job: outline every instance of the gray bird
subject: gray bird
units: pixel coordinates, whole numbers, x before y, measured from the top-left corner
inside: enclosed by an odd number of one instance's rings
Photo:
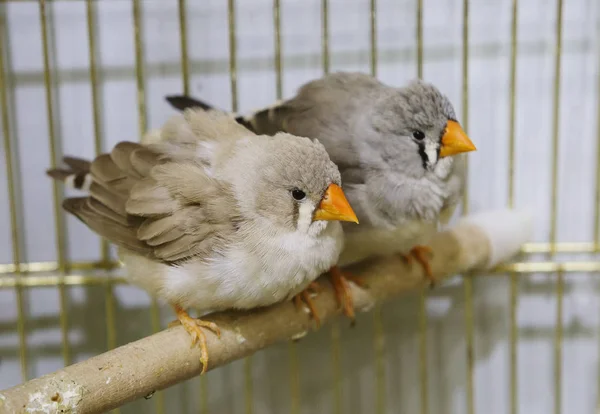
[[[250,130],[262,134],[272,135],[282,131],[302,136],[318,137],[340,170],[345,191],[361,222],[359,226],[345,227],[345,247],[338,264],[342,266],[374,256],[401,253],[409,261],[414,257],[423,267],[427,278],[434,283],[428,260],[428,240],[437,230],[439,223],[447,223],[458,203],[465,183],[465,153],[476,149],[459,124],[452,104],[436,87],[418,79],[401,88],[391,87],[366,74],[342,72],[328,75],[303,85],[294,97],[246,116],[233,114],[234,119]],[[346,314],[353,318],[352,303],[344,276],[335,266],[332,275]],[[186,96],[170,96],[166,99],[177,109],[197,107],[207,110],[217,110],[209,104]]]
[[[148,145],[129,142],[118,143],[111,152],[100,155],[92,163],[69,156],[64,161],[71,168],[49,170],[48,175],[78,188],[89,190],[89,196],[65,199],[63,207],[97,233],[119,247],[119,256],[128,269],[128,277],[131,282],[172,305],[180,322],[192,337],[193,344],[200,340],[204,373],[209,360],[203,327],[221,335],[215,323],[191,318],[185,309],[194,308],[200,311],[255,308],[302,296],[311,305],[306,291],[312,282],[336,263],[343,246],[342,220],[358,222],[341,188],[340,174],[324,148],[317,140],[280,133],[274,136],[257,136],[224,114],[190,109],[168,121],[160,131],[160,143]]]

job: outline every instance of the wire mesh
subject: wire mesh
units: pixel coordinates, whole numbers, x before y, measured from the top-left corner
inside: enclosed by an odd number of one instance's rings
[[[66,235],[63,215],[60,206],[62,195],[59,187],[53,183],[54,224],[56,231],[56,261],[23,261],[17,180],[7,92],[10,88],[6,75],[6,39],[3,35],[0,39],[0,100],[12,242],[12,263],[0,264],[0,289],[14,289],[16,295],[20,368],[23,380],[28,379],[27,320],[23,298],[24,290],[42,287],[57,287],[60,297],[60,324],[64,365],[72,361],[69,337],[68,299],[67,288],[74,286],[103,286],[106,306],[106,349],[112,349],[118,344],[113,286],[125,283],[125,279],[101,274],[89,274],[89,270],[112,270],[120,265],[110,257],[108,244],[102,241],[99,261],[68,262],[65,251]],[[554,413],[561,413],[562,403],[563,318],[565,274],[600,273],[600,262],[591,259],[556,261],[557,254],[573,254],[584,255],[600,252],[600,145],[598,145],[595,194],[593,242],[557,242],[559,158],[560,148],[559,135],[563,17],[563,0],[557,0],[554,54],[554,78],[552,94],[551,211],[549,242],[527,243],[522,250],[523,255],[546,254],[546,259],[539,261],[526,261],[500,265],[491,275],[509,278],[509,383],[510,413],[517,414],[519,405],[518,358],[517,346],[519,339],[518,325],[519,283],[521,275],[547,273],[556,277],[556,310],[554,344]],[[512,0],[511,5],[509,79],[508,182],[508,206],[514,206],[515,192],[516,114],[519,0]],[[52,68],[52,51],[49,45],[48,10],[53,1],[27,0],[38,2],[42,41],[43,69],[50,154],[50,166],[56,166],[60,151],[60,140],[56,137]],[[101,125],[96,34],[96,2],[92,0],[85,0],[90,84],[92,98],[94,147],[97,155],[103,148]],[[474,355],[474,297],[472,275],[463,277],[465,305],[466,375],[466,412],[475,414]],[[147,130],[146,88],[144,78],[144,53],[141,0],[132,0],[138,120],[139,134]],[[419,303],[419,372],[421,413],[430,412],[429,400],[427,292],[423,291]],[[382,413],[388,409],[384,387],[386,373],[382,355],[385,351],[381,312],[380,307],[373,312],[376,397],[375,412]],[[462,14],[462,123],[467,131],[469,127],[469,0],[464,0]],[[336,413],[343,412],[343,372],[341,362],[342,347],[340,326],[336,322],[331,329],[331,354],[333,374],[333,406]],[[238,111],[237,47],[236,38],[236,2],[228,0],[229,70],[232,110]],[[188,21],[186,0],[177,0],[180,39],[182,91],[190,94],[190,59],[188,55]],[[280,0],[273,0],[274,60],[276,99],[283,97],[283,77],[281,20],[282,8]],[[301,400],[299,386],[300,367],[296,343],[289,344],[290,371],[290,412],[301,412]],[[329,1],[320,0],[322,73],[330,72]],[[375,75],[378,71],[377,0],[369,0],[370,71]],[[423,0],[415,0],[417,77],[423,78]],[[247,358],[244,369],[245,397],[245,413],[254,412],[252,372],[252,358]],[[208,391],[206,379],[200,378],[201,412],[208,412],[206,395]],[[160,329],[159,309],[156,302],[152,302],[151,319],[153,331]],[[164,396],[159,392],[155,398],[157,413],[165,412]],[[463,201],[463,214],[469,212],[469,196],[466,190]],[[26,0],[0,0],[0,7],[9,2],[26,2]],[[600,143],[600,123],[597,136]]]

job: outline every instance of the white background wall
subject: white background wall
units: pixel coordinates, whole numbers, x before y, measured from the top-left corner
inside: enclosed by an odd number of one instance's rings
[[[36,2],[2,2],[0,12],[6,23],[0,34],[7,45],[11,133],[17,158],[24,261],[48,261],[56,258],[51,185],[44,172],[50,163],[39,14]],[[559,168],[558,241],[592,241],[598,120],[599,3],[592,0],[564,0]],[[469,134],[479,149],[470,156],[470,210],[474,212],[507,204],[510,34],[511,0],[472,0],[470,5]],[[548,241],[550,214],[553,62],[556,12],[555,0],[522,0],[519,9],[519,39],[516,132],[516,206],[532,206],[537,213],[535,241]],[[84,1],[54,1],[48,4],[57,137],[63,153],[92,157],[94,151],[85,5]],[[124,0],[96,1],[102,132],[105,150],[120,140],[138,140],[132,2]],[[562,408],[564,413],[593,413],[597,404],[600,294],[594,274],[568,274],[565,287]],[[518,314],[519,350],[518,384],[520,413],[546,413],[553,410],[553,346],[556,306],[553,275],[534,275],[521,280]],[[433,291],[429,300],[429,393],[431,413],[465,413],[466,407],[464,316],[464,292],[461,283],[449,283]],[[489,414],[506,413],[509,408],[508,278],[484,277],[476,281],[475,396],[476,412]],[[144,69],[149,127],[158,127],[174,112],[162,97],[182,91],[177,5],[175,0],[143,0]],[[192,93],[225,108],[231,108],[226,0],[189,1],[187,14]],[[240,110],[249,110],[270,103],[275,97],[272,0],[237,1],[238,85]],[[383,307],[386,413],[415,412],[419,409],[417,298],[411,296]],[[424,0],[424,76],[448,94],[462,119],[461,97],[462,0]],[[299,84],[321,75],[320,0],[282,0],[283,96],[292,96]],[[416,0],[378,0],[379,78],[398,87],[416,76]],[[374,413],[376,390],[372,314],[361,315],[354,330],[342,324],[343,413]],[[57,288],[38,288],[26,292],[27,338],[30,378],[62,367]],[[369,71],[369,0],[330,0],[331,69]],[[331,328],[326,327],[298,344],[302,414],[333,411]],[[106,350],[104,287],[70,287],[68,309],[71,348],[77,361]],[[281,344],[254,356],[252,368],[254,409],[258,413],[290,412],[289,344]],[[0,290],[0,389],[20,383],[15,292]],[[118,344],[129,342],[150,333],[149,298],[133,286],[116,287]],[[245,406],[243,361],[207,374],[208,406],[213,413],[243,412]],[[68,216],[69,259],[76,261],[99,259],[99,239],[76,220]],[[199,381],[194,379],[165,392],[167,412],[198,413]],[[0,263],[12,262],[6,169],[0,168]],[[154,412],[154,400],[143,400],[126,406],[122,412]],[[559,255],[558,260],[591,260],[587,255]],[[164,323],[174,318],[167,308],[163,309]]]

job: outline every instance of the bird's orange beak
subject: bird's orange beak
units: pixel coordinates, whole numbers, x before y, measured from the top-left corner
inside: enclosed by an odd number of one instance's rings
[[[439,156],[441,158],[465,152],[474,151],[476,150],[476,148],[458,122],[449,119],[441,143],[442,143]]]
[[[313,221],[320,220],[329,220],[350,221],[358,224],[359,222],[354,212],[346,198],[340,186],[332,183],[327,189],[318,207],[315,211]]]

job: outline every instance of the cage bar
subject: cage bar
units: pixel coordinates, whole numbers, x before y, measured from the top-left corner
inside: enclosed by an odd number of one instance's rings
[[[232,112],[238,112],[237,68],[237,31],[236,29],[235,0],[228,0],[228,6],[227,10],[228,24],[229,50],[229,64]],[[254,401],[252,377],[252,356],[244,358],[244,376],[245,410],[245,414],[252,414],[254,410]]]
[[[8,83],[6,75],[5,55],[7,47],[4,44],[5,37],[3,33],[0,39],[0,100],[3,134],[4,152],[6,167],[6,171],[11,232],[12,254],[12,258],[14,266],[14,273],[18,279],[22,277],[21,268],[21,244],[20,231],[19,227],[17,193],[15,182],[15,171],[13,163],[13,154],[7,91],[8,89]],[[15,288],[15,292],[17,311],[17,332],[19,343],[19,359],[22,381],[28,380],[27,346],[26,329],[26,317],[24,309],[23,288],[19,286]],[[4,32],[6,27],[4,9],[2,9],[0,15],[0,26]]]
[[[189,77],[189,62],[187,40],[187,28],[186,5],[186,0],[178,0],[179,24],[180,39],[181,57],[181,70],[183,89],[183,93],[187,96],[189,93],[189,83],[190,85]]]
[[[468,274],[463,277],[465,301],[465,316],[466,362],[467,367],[466,372],[466,398],[467,414],[475,414],[474,397],[474,345],[473,286],[472,275]],[[468,82],[469,76],[468,66],[469,62],[469,0],[463,0],[462,48],[462,121],[465,131],[468,131],[469,119],[469,86]],[[469,196],[468,181],[469,173],[468,158],[465,162],[465,175],[467,178],[463,192],[462,209],[462,214],[465,215],[469,213]]]
[[[556,252],[555,248],[557,239],[558,188],[560,129],[560,99],[561,77],[562,37],[563,9],[563,0],[557,0],[556,7],[556,24],[555,28],[556,40],[554,55],[554,84],[553,88],[552,145],[551,217],[549,240],[550,242],[550,259],[554,258]],[[562,272],[558,270],[556,278],[556,299],[557,303],[556,316],[556,332],[554,348],[554,414],[561,414],[562,396],[562,383],[561,379],[562,371],[563,318],[564,276]]]
[[[516,70],[518,41],[518,0],[513,0],[511,12],[511,42],[509,92],[509,150],[508,171],[509,175],[508,186],[508,204],[509,208],[514,208],[515,184],[515,159],[516,137],[515,129],[516,111],[516,79],[517,74]],[[509,274],[510,280],[509,307],[510,345],[509,353],[510,357],[509,362],[509,382],[510,414],[517,414],[518,410],[518,352],[517,348],[518,334],[517,305],[518,307],[518,275],[515,271]]]
[[[558,242],[553,244],[548,242],[538,242],[534,243],[525,243],[521,249],[521,253],[526,254],[538,254],[549,253],[553,251],[557,254],[587,254],[597,252],[600,246],[593,242]],[[25,262],[21,261],[19,264],[20,270],[25,273],[48,272],[59,270],[59,265],[57,261],[34,262]],[[111,270],[121,266],[118,262],[112,260],[106,263],[99,261],[95,261],[69,262],[69,269],[76,270],[86,270],[98,269]],[[13,263],[0,264],[0,275],[15,273],[18,267]],[[518,265],[520,263],[514,262]]]
[[[383,414],[386,409],[385,374],[385,340],[383,324],[382,309],[378,304],[373,310],[373,333],[375,364],[375,412],[379,414]],[[370,20],[370,71],[372,76],[376,77],[378,68],[377,45],[377,5],[376,0],[370,0],[370,10],[369,14]]]
[[[59,304],[61,337],[63,349],[62,355],[65,366],[70,364],[71,360],[70,346],[68,338],[68,318],[67,305],[68,299],[64,283],[61,281],[65,274],[67,268],[65,246],[65,230],[61,208],[60,198],[61,194],[58,183],[53,179],[53,195],[54,217],[56,236],[56,240],[58,263],[58,270],[61,276],[58,284],[59,296],[60,306]],[[39,0],[39,13],[41,28],[44,76],[48,125],[48,130],[50,153],[50,160],[51,168],[55,168],[57,164],[57,141],[55,131],[51,75],[50,68],[49,36],[48,34],[46,0]]]
[[[322,36],[321,41],[323,65],[323,70],[325,74],[328,74],[330,70],[330,63],[329,40],[329,9],[328,0],[322,0],[321,5],[321,24]]]
[[[86,0],[86,11],[88,40],[91,94],[92,98],[93,114],[94,145],[96,155],[100,155],[102,151],[102,140],[100,128],[99,100],[98,89],[98,83],[96,65],[96,41],[94,28],[96,19],[94,5],[92,0]],[[106,322],[107,334],[107,349],[110,350],[116,347],[117,339],[115,316],[113,284],[107,282],[105,289]],[[109,254],[109,246],[107,240],[101,239],[101,254],[102,262],[108,263],[110,259]],[[115,412],[120,412],[116,409]]]
[[[428,325],[427,302],[427,291],[424,287],[420,292],[419,299],[419,364],[420,386],[420,394],[421,414],[429,414],[429,394],[428,365]],[[423,52],[423,0],[417,0],[416,5],[416,69],[418,78],[423,80],[424,53]]]
[[[147,128],[147,111],[145,99],[144,62],[142,39],[141,6],[140,0],[132,0],[132,11],[134,31],[135,65],[135,71],[137,98],[138,114],[138,127],[140,136],[145,135]],[[160,330],[160,314],[158,304],[155,298],[151,297],[151,305],[150,314],[152,330],[155,333]],[[155,406],[158,414],[165,414],[165,404],[163,391],[157,391],[155,398]]]

